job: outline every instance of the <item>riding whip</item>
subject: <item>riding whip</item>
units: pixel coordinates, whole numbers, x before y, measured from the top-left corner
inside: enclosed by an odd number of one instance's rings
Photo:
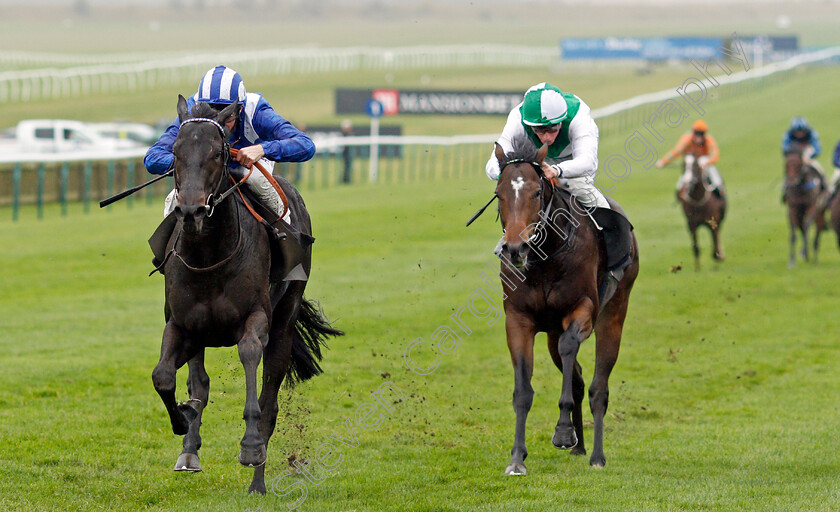
[[[130,195],[160,180],[173,175],[175,169],[171,169],[165,173],[145,183],[119,193],[115,195],[100,201],[100,208],[110,205],[110,204]]]
[[[466,226],[468,226],[483,213],[486,209],[492,202],[498,198],[497,194],[494,193],[493,197],[488,201],[489,202],[485,205],[470,218],[466,224]]]

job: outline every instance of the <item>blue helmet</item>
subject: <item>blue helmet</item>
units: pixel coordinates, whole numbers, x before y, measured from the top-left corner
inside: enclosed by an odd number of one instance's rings
[[[246,93],[245,87],[240,75],[234,70],[225,66],[218,66],[207,71],[200,82],[196,96],[196,101],[217,104],[230,104],[237,100],[241,103],[245,103]]]
[[[791,131],[806,130],[806,131],[811,129],[805,117],[794,117],[791,122],[790,129]]]

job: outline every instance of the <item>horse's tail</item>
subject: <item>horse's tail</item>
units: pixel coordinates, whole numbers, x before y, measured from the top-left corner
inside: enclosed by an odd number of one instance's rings
[[[325,317],[318,302],[302,299],[296,323],[292,341],[291,361],[289,371],[286,377],[286,385],[293,386],[299,382],[305,381],[323,372],[318,362],[322,359],[321,347],[325,347],[326,337],[344,335],[343,331],[333,328]]]

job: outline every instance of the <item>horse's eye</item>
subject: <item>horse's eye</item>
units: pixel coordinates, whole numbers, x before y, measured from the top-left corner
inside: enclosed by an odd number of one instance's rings
[[[540,191],[536,191],[533,195],[533,198],[539,198],[540,194]]]

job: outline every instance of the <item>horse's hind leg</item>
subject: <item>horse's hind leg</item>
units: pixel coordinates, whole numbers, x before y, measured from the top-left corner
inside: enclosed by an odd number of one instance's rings
[[[266,449],[258,427],[261,416],[257,393],[257,368],[262,357],[263,350],[268,340],[268,320],[264,311],[260,310],[251,314],[246,321],[244,334],[238,343],[238,352],[244,369],[246,384],[246,401],[243,415],[246,425],[246,430],[240,445],[239,463],[245,466],[254,467],[262,465],[266,459]]]
[[[557,448],[570,449],[576,446],[579,440],[572,421],[572,412],[575,408],[574,389],[574,383],[577,364],[576,358],[581,342],[587,338],[592,332],[592,319],[594,308],[592,301],[586,298],[573,312],[563,320],[565,330],[560,336],[558,342],[558,352],[563,368],[569,370],[563,372],[563,380],[561,396],[559,401],[560,417],[555,428],[555,432],[552,438],[552,442]]]
[[[585,390],[585,385],[582,375],[582,368],[576,360],[575,364],[573,378],[573,391],[574,407],[572,415],[572,420],[577,438],[578,442],[570,453],[573,455],[586,455],[583,433],[582,404]],[[560,333],[552,332],[547,337],[549,353],[558,369],[563,373],[563,366],[558,350]]]
[[[515,386],[513,396],[513,405],[516,417],[514,446],[511,451],[511,460],[505,471],[505,475],[526,475],[526,468],[523,462],[527,456],[527,451],[525,441],[525,428],[528,414],[532,405],[534,392],[531,383],[531,379],[533,372],[533,349],[535,330],[531,321],[513,312],[506,312],[506,324],[507,340],[515,375]]]
[[[204,366],[204,349],[194,356],[188,363],[189,367],[189,373],[187,384],[191,403],[198,412],[197,417],[190,422],[189,430],[183,441],[183,450],[179,456],[174,469],[178,471],[201,471],[198,451],[201,446],[200,429],[203,410],[209,402],[209,388],[210,380]]]
[[[796,227],[791,219],[790,227],[790,231],[789,246],[790,244],[789,253],[789,258],[788,267],[791,268],[795,267],[796,263],[795,255],[796,233]]]
[[[279,390],[284,378],[288,372],[291,358],[292,338],[295,325],[290,319],[280,319],[275,315],[272,331],[269,342],[265,349],[263,359],[263,385],[259,400],[259,405],[261,412],[259,427],[266,451],[271,437],[276,427],[277,416],[279,411],[277,399]],[[254,476],[249,488],[249,493],[266,494],[265,479],[265,464],[255,468]],[[275,340],[275,327],[279,319],[281,327]],[[282,302],[277,308],[284,308]]]
[[[163,401],[169,415],[173,431],[177,435],[184,435],[188,433],[190,423],[198,416],[198,412],[190,402],[177,404],[175,396],[177,370],[193,357],[200,348],[190,343],[185,338],[179,328],[171,323],[167,323],[163,335],[160,359],[152,373],[154,387]]]
[[[608,380],[618,356],[623,325],[627,310],[629,289],[625,289],[621,295],[615,295],[599,317],[595,327],[596,337],[596,358],[594,375],[589,390],[589,398],[594,424],[592,454],[590,458],[590,466],[603,467],[606,463],[603,447],[603,434],[604,418],[608,407],[609,391]]]
[[[711,227],[711,231],[713,240],[713,259],[719,262],[724,260],[724,253],[722,245],[720,239],[720,230],[721,226],[719,222],[716,222],[714,226]]]
[[[818,209],[816,218],[815,219],[815,224],[816,232],[814,240],[813,249],[813,261],[816,265],[818,259],[818,255],[819,243],[821,234],[826,228],[825,218],[825,214],[824,210],[820,210]]]
[[[809,248],[808,233],[810,226],[810,221],[804,221],[800,228],[803,243],[801,253],[802,257],[806,262],[809,261]]]
[[[692,243],[693,252],[695,265],[695,271],[700,271],[700,250],[697,239],[697,226],[693,227],[689,227]]]

